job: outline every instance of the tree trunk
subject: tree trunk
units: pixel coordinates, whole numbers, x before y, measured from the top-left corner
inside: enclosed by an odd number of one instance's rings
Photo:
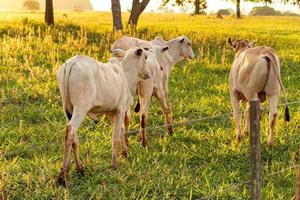
[[[53,1],[51,0],[46,0],[45,17],[45,22],[49,25],[54,25],[54,20],[53,5]]]
[[[195,8],[194,13],[195,15],[199,15],[200,13],[200,0],[195,0],[194,3]]]
[[[133,0],[132,5],[131,11],[128,23],[128,25],[132,27],[132,28],[136,28],[140,14],[143,12],[150,0],[143,0],[140,2],[139,2],[140,0]]]
[[[121,17],[121,10],[120,1],[118,0],[111,0],[112,9],[113,21],[113,29],[118,31],[119,30],[123,30],[122,18]]]
[[[236,16],[239,20],[241,17],[240,4],[240,0],[236,0]]]

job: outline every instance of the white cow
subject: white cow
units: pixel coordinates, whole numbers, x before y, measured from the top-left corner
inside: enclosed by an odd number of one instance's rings
[[[151,80],[144,81],[140,81],[138,89],[139,100],[135,109],[138,113],[141,107],[140,119],[141,123],[140,136],[142,145],[145,146],[146,144],[146,135],[147,113],[150,102],[153,94],[158,100],[163,110],[165,117],[169,134],[173,134],[172,119],[170,115],[171,111],[169,104],[168,97],[168,82],[170,74],[174,67],[176,63],[186,58],[193,58],[194,54],[192,49],[190,40],[186,36],[182,36],[166,41],[160,38],[157,38],[151,41],[146,41],[130,37],[124,36],[113,44],[112,49],[117,47],[125,50],[131,46],[139,46],[148,48],[152,45],[159,45],[166,49],[165,47],[169,48],[165,53],[159,52],[161,51],[156,51],[156,56],[157,62],[162,72],[162,76],[158,76],[154,75],[150,78]],[[162,91],[158,90],[154,85],[162,85]],[[140,106],[139,102],[141,102],[141,106]]]
[[[233,109],[234,116],[237,124],[237,137],[240,141],[241,135],[241,122],[242,114],[240,113],[239,102],[247,102],[258,99],[262,102],[264,102],[267,96],[270,104],[269,121],[270,132],[268,142],[269,145],[273,145],[273,138],[276,121],[278,114],[277,106],[281,88],[284,95],[286,106],[285,117],[286,121],[289,121],[289,115],[285,91],[280,74],[280,63],[278,57],[272,48],[264,46],[253,47],[254,42],[250,42],[242,39],[232,42],[230,38],[228,38],[228,42],[235,52],[235,56],[230,73],[229,79],[230,85],[230,97]],[[244,114],[246,122],[246,131],[249,132],[250,125],[249,118],[249,104]]]
[[[73,150],[78,172],[84,172],[83,166],[79,158],[78,139],[77,131],[86,114],[92,118],[101,114],[105,114],[111,117],[114,122],[114,127],[112,139],[112,145],[113,149],[112,158],[112,166],[116,169],[118,153],[118,147],[121,143],[123,156],[127,156],[127,146],[125,138],[125,129],[128,127],[130,108],[133,102],[133,97],[137,88],[137,84],[140,79],[148,79],[150,73],[146,68],[146,62],[147,56],[143,49],[135,47],[130,49],[125,52],[122,50],[115,50],[114,54],[124,54],[124,58],[120,63],[116,58],[112,58],[108,63],[104,64],[96,61],[92,58],[80,55],[72,58],[60,67],[58,71],[57,77],[62,98],[64,112],[68,122],[65,135],[65,143],[64,158],[62,168],[58,178],[58,183],[65,185],[69,169],[71,146]]]
[[[150,78],[146,80],[141,80],[138,85],[138,89],[141,103],[142,107],[141,122],[141,142],[144,147],[146,146],[146,141],[145,128],[147,120],[147,112],[152,95],[155,96],[163,109],[164,113],[168,113],[168,107],[162,83],[163,76],[163,72],[161,64],[164,55],[168,49],[166,46],[152,45],[147,52],[148,57],[146,62],[147,68],[150,72]],[[123,59],[123,57],[119,55],[118,59]]]

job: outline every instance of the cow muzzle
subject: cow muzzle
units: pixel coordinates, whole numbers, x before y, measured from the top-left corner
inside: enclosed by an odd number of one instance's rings
[[[139,77],[144,80],[151,78],[150,77],[150,75],[148,74],[143,73],[145,74],[139,74]]]

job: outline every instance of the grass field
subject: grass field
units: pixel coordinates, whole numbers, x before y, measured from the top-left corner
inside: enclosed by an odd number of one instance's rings
[[[63,155],[63,139],[65,120],[62,110],[60,96],[56,80],[56,72],[59,66],[69,58],[79,53],[91,56],[105,62],[110,58],[110,44],[121,35],[113,35],[111,31],[112,23],[110,13],[74,13],[68,12],[66,17],[61,13],[56,13],[56,27],[49,28],[43,24],[43,13],[18,13],[0,13],[0,175],[0,199],[249,199],[250,168],[249,153],[249,139],[245,136],[240,144],[234,139],[235,129],[231,115],[193,124],[176,127],[174,136],[162,136],[166,132],[162,129],[149,132],[149,146],[143,149],[135,136],[129,138],[129,158],[125,160],[120,159],[120,167],[116,170],[110,169],[111,153],[111,126],[103,117],[97,126],[91,120],[86,119],[79,130],[80,154],[86,170],[83,177],[77,176],[73,160],[67,188],[57,186],[55,180],[60,169]],[[175,123],[226,113],[231,109],[229,98],[228,77],[233,53],[226,43],[226,37],[256,39],[258,45],[267,45],[273,47],[281,58],[282,76],[287,92],[289,101],[300,101],[300,17],[250,17],[239,20],[229,17],[222,20],[214,17],[182,15],[142,14],[137,32],[130,34],[145,39],[151,39],[158,35],[168,39],[184,34],[192,40],[197,59],[180,62],[172,73],[170,84],[170,97]],[[292,199],[294,195],[295,179],[295,168],[289,169],[279,173],[271,174],[297,164],[297,145],[300,140],[300,104],[290,105],[292,120],[287,125],[283,120],[283,110],[281,106],[274,147],[269,148],[266,143],[268,130],[266,113],[262,120],[263,199]],[[149,126],[158,126],[164,122],[162,112],[157,102],[153,100],[149,113]],[[138,115],[134,114],[130,129],[139,129]],[[124,21],[129,16],[125,14]]]

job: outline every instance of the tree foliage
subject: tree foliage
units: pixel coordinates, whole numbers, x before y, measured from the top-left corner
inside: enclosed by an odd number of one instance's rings
[[[27,0],[23,2],[23,8],[29,10],[39,10],[40,8],[39,2],[35,0]]]
[[[207,4],[206,0],[174,0],[176,1],[168,0],[163,0],[163,5],[166,6],[167,4],[171,4],[173,6],[188,7],[186,6],[192,5],[194,8],[194,14],[199,14],[207,8]]]

